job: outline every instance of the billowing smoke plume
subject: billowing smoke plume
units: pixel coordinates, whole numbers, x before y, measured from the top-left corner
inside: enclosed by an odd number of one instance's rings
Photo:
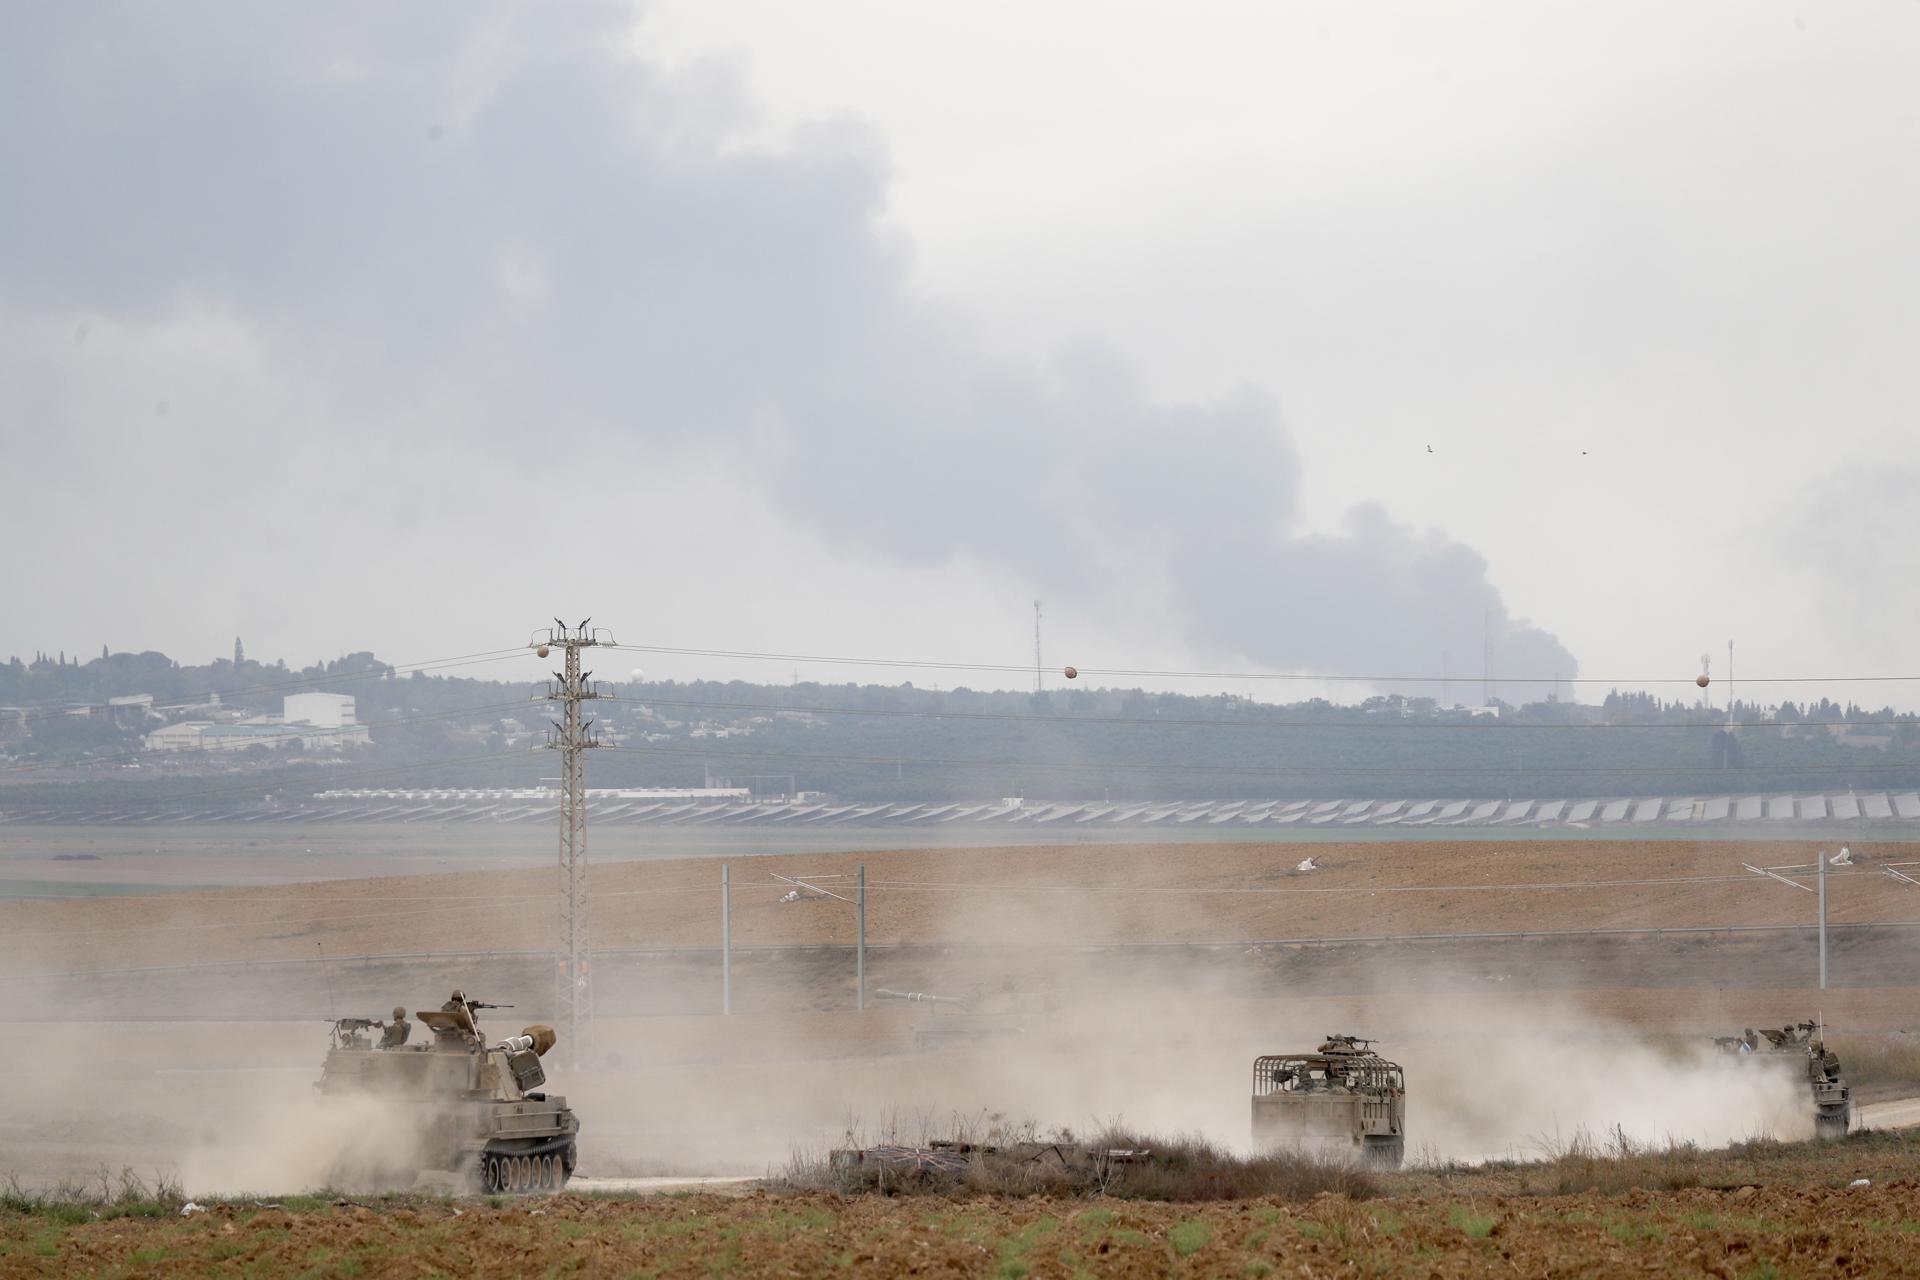
[[[0,446],[49,464],[18,520],[82,499],[97,522],[160,492],[194,494],[165,521],[77,536],[69,554],[142,576],[124,555],[200,554],[211,578],[259,570],[224,532],[265,520],[279,528],[286,554],[354,559],[354,600],[405,597],[407,565],[491,557],[496,567],[536,563],[506,512],[560,514],[541,486],[590,474],[616,512],[623,480],[716,466],[841,559],[912,566],[970,564],[1029,584],[1115,629],[1176,616],[1195,652],[1295,668],[1435,673],[1445,651],[1469,674],[1489,633],[1508,677],[1572,676],[1575,659],[1548,633],[1510,618],[1475,551],[1362,505],[1337,537],[1299,533],[1300,467],[1273,399],[1246,389],[1195,405],[1156,403],[1113,352],[1080,349],[1035,369],[986,355],[963,321],[910,290],[906,249],[880,228],[888,173],[871,136],[847,123],[802,130],[775,148],[751,141],[739,78],[724,67],[660,68],[629,9],[516,14],[483,6],[370,7],[357,16],[241,5],[197,17],[131,6],[38,6],[15,14],[0,54],[0,164],[10,176],[0,220],[0,333],[21,377],[0,379]],[[315,525],[292,511],[323,506],[350,492],[354,519]],[[205,484],[213,461],[226,473],[274,479],[261,486]]]

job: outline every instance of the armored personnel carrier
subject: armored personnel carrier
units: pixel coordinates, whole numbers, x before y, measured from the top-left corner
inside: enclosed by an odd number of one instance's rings
[[[440,1008],[415,1013],[431,1037],[425,1043],[410,1043],[412,1026],[398,1007],[391,1023],[371,1018],[340,1018],[334,1022],[331,1045],[316,1087],[324,1097],[374,1097],[395,1102],[397,1113],[413,1122],[397,1148],[411,1154],[414,1174],[452,1181],[457,1188],[512,1192],[562,1188],[575,1168],[578,1121],[563,1097],[541,1091],[545,1078],[541,1058],[556,1042],[552,1028],[536,1024],[490,1045],[478,1026],[477,1011],[505,1007],[468,1000],[459,990]],[[383,1032],[377,1044],[370,1034],[375,1027]]]
[[[1845,1137],[1851,1126],[1850,1088],[1843,1078],[1839,1059],[1825,1046],[1823,1028],[1813,1020],[1781,1028],[1745,1029],[1740,1036],[1715,1038],[1716,1049],[1746,1061],[1785,1067],[1806,1078],[1813,1106],[1816,1138]]]
[[[1404,1158],[1405,1089],[1402,1068],[1372,1050],[1372,1041],[1348,1035],[1329,1035],[1314,1054],[1258,1056],[1254,1066],[1251,1137],[1260,1150],[1296,1149],[1318,1154],[1354,1153],[1367,1162],[1398,1168]]]

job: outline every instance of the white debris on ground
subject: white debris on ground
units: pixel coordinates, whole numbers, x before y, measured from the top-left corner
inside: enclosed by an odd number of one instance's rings
[[[191,1216],[196,1213],[202,1213],[206,1212],[206,1207],[195,1202],[189,1201],[180,1209],[180,1216],[186,1217]]]
[[[798,889],[792,889],[776,901],[783,903],[788,903],[800,900],[801,895]]]
[[[1862,1188],[1871,1186],[1871,1180],[1866,1178],[1860,1178],[1852,1181],[1848,1184],[1849,1188]]]
[[[1295,870],[1298,872],[1309,872],[1321,869],[1320,866],[1313,857],[1309,857],[1296,865]]]
[[[1830,866],[1850,866],[1854,865],[1851,859],[1850,848],[1843,845],[1839,853],[1828,861]]]

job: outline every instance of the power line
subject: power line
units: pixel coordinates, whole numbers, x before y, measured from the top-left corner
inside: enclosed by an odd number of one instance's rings
[[[1240,938],[1116,939],[1058,943],[965,943],[968,949],[1050,948],[1086,952],[1312,946],[1482,940],[1524,940],[1638,936],[1655,937],[1797,932],[1817,927],[1803,924],[1753,925],[1703,925],[1542,929],[1475,932],[1340,935]],[[325,963],[311,956],[164,964],[120,968],[0,974],[0,981],[34,982],[268,966],[287,967]],[[495,950],[489,949],[342,955],[330,958],[334,963],[445,959],[548,959],[552,952],[538,949]],[[695,956],[715,953],[717,946],[598,947],[594,956]],[[759,954],[853,948],[851,943],[739,944],[734,950]],[[1920,929],[1920,920],[1833,922],[1831,930]],[[918,948],[951,949],[958,944],[905,941],[869,943],[869,950],[906,951]],[[236,1018],[214,1015],[181,1015],[136,1019],[132,1021],[187,1022],[234,1022]],[[97,1021],[97,1015],[83,1014],[69,1018],[48,1017],[41,1021]],[[281,1016],[250,1021],[306,1021],[303,1017]]]
[[[1350,723],[1317,721],[1240,722],[1156,717],[1059,716],[1049,717],[1007,713],[872,709],[648,698],[663,705],[854,715],[1021,721],[1043,723],[1174,724],[1213,727],[1411,728],[1479,731],[1518,730],[1706,727],[1708,722],[1644,724],[1539,724],[1478,720],[1467,722],[1414,721]],[[387,665],[373,671],[325,673],[278,682],[205,692],[153,705],[153,710],[177,710],[206,704],[209,698],[286,692],[360,680],[393,678],[421,671],[487,664],[525,655],[523,647]],[[1010,664],[958,663],[900,659],[874,659],[611,644],[612,649],[636,652],[893,667],[1026,672],[1027,668]],[[1435,677],[1193,671],[1079,667],[1078,673],[1183,678],[1374,682],[1432,682]],[[1761,683],[1797,683],[1907,681],[1920,676],[1872,676],[1864,677],[1742,677]],[[70,700],[28,705],[17,722],[68,716],[76,706],[99,705]],[[1718,722],[1718,727],[1777,728],[1793,724],[1825,724],[1821,721],[1786,722],[1770,721]],[[1617,684],[1691,683],[1691,679],[1619,680],[1581,678],[1568,683]],[[1851,726],[1897,723],[1877,720],[1833,722]]]
[[[1386,893],[1550,892],[1612,888],[1731,883],[1763,887],[1765,883],[1745,874],[1577,881],[1381,886],[1276,887],[1257,885],[1219,886],[1139,886],[1047,884],[987,884],[963,882],[868,881],[869,890],[905,892],[1010,893],[1200,897],[1325,896],[1371,896]],[[337,925],[484,909],[484,904],[510,900],[529,901],[529,894],[496,895],[420,895],[413,898],[380,900],[453,902],[459,905],[391,911],[354,912],[336,915],[289,913],[268,919],[73,930],[9,933],[8,938],[32,940],[253,927],[270,928],[293,923]],[[237,889],[231,897],[155,895],[161,903],[188,901],[251,907],[263,901],[301,901],[290,898],[264,899]],[[613,891],[595,896],[615,898],[721,893],[719,885]],[[737,881],[734,887],[793,888],[791,881]],[[1875,876],[1870,870],[1828,873],[1834,878]],[[351,900],[337,898],[312,904],[326,907]]]
[[[1030,669],[1019,664],[880,658],[649,645],[615,645],[609,647],[624,651],[678,656],[894,668],[1029,673]],[[1075,665],[1079,676],[1096,676],[1175,679],[1182,678],[1236,681],[1349,682],[1379,684],[1441,684],[1441,675],[1400,675],[1155,669]],[[1550,685],[1556,683],[1637,687],[1648,685],[1694,685],[1696,676],[1639,678],[1521,676],[1510,673],[1495,673],[1506,683]],[[1781,684],[1862,683],[1920,681],[1920,675],[1794,677],[1743,677],[1742,682]]]
[[[869,888],[903,891],[1020,893],[1025,892],[1187,896],[1267,896],[1316,895],[1349,896],[1391,893],[1532,892],[1725,883],[1762,884],[1750,875],[1727,874],[1678,877],[1577,881],[1383,886],[1379,885],[1306,887],[1243,886],[1210,886],[1206,887],[1106,885],[1102,886],[991,884],[956,882],[869,881]],[[1850,874],[1872,875],[1865,871]]]
[[[111,901],[135,902],[149,900],[166,905],[189,903],[244,907],[262,903],[298,903],[321,906],[357,903],[370,896],[381,903],[402,902],[526,902],[533,896],[525,892],[486,894],[391,894],[383,891],[356,895],[273,895],[256,893],[246,886],[235,886],[221,893],[181,893],[157,889],[150,895],[124,895]],[[613,891],[595,895],[612,898],[716,892],[708,885]],[[23,903],[72,902],[101,903],[100,897],[37,897],[0,900],[0,908]],[[489,867],[459,874],[509,873],[532,870],[534,865]],[[777,880],[733,882],[748,887],[790,888]]]
[[[1248,730],[1443,730],[1481,732],[1621,730],[1717,730],[1728,726],[1710,723],[1623,724],[1619,723],[1547,724],[1487,721],[1461,722],[1381,721],[1353,722],[1283,720],[1211,720],[1191,718],[1076,715],[1043,716],[1021,713],[838,707],[807,704],[758,703],[646,697],[645,705],[689,708],[858,717],[1022,723],[1053,727],[1085,725]],[[0,776],[76,768],[119,761],[154,758],[155,753],[140,747],[69,761],[36,761],[0,766]],[[521,701],[483,704],[362,722],[369,729],[428,722],[523,708]],[[263,745],[312,735],[313,731],[287,726],[283,732],[255,735],[249,745]],[[1904,766],[1805,766],[1805,770],[1897,770]],[[1733,726],[1751,728],[1791,728],[1795,722],[1756,721]],[[1849,721],[1846,726],[1888,727],[1909,722]],[[1743,766],[1750,770],[1799,772],[1800,766]],[[1598,766],[1580,766],[1594,772],[1635,772]],[[957,762],[903,760],[902,764],[951,764]],[[874,758],[871,763],[897,763],[893,757]],[[789,758],[812,759],[827,758],[795,753]],[[1522,770],[1490,768],[1494,773],[1526,772]],[[1422,767],[1407,767],[1407,772],[1430,772]],[[1119,768],[1145,768],[1153,766],[1114,765]]]
[[[485,903],[508,898],[522,902],[530,901],[531,895],[485,895],[484,899],[448,898],[459,905],[391,911],[356,912],[336,915],[288,913],[265,919],[88,929],[8,933],[7,938],[38,940],[241,928],[253,926],[265,929],[297,923],[333,925],[416,917],[462,911],[486,909]],[[718,890],[703,886],[696,888],[627,891],[602,896],[623,897],[678,893],[714,894]],[[170,894],[155,894],[155,898],[161,902],[192,901],[216,901],[212,899],[183,899]],[[19,901],[43,904],[48,901],[101,901],[97,899],[24,899]],[[252,898],[235,898],[231,905],[246,906],[261,900]],[[750,883],[765,887],[783,887],[772,881]],[[421,901],[439,900],[432,897],[421,897]]]

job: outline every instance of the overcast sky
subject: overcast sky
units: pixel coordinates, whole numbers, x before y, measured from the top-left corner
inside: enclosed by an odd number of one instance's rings
[[[510,645],[553,613],[591,614],[637,643],[992,662],[1030,659],[1033,598],[1045,598],[1048,664],[1478,677],[1489,632],[1503,679],[1687,677],[1735,638],[1738,675],[1882,675],[1910,671],[1920,564],[1916,395],[1920,4],[1762,4],[777,4],[690,0],[642,6],[503,7],[13,6],[0,51],[0,431],[6,595],[0,652],[151,648],[199,660],[231,647],[298,663],[366,647],[399,662]],[[790,677],[794,666],[637,658],[654,674]]]

